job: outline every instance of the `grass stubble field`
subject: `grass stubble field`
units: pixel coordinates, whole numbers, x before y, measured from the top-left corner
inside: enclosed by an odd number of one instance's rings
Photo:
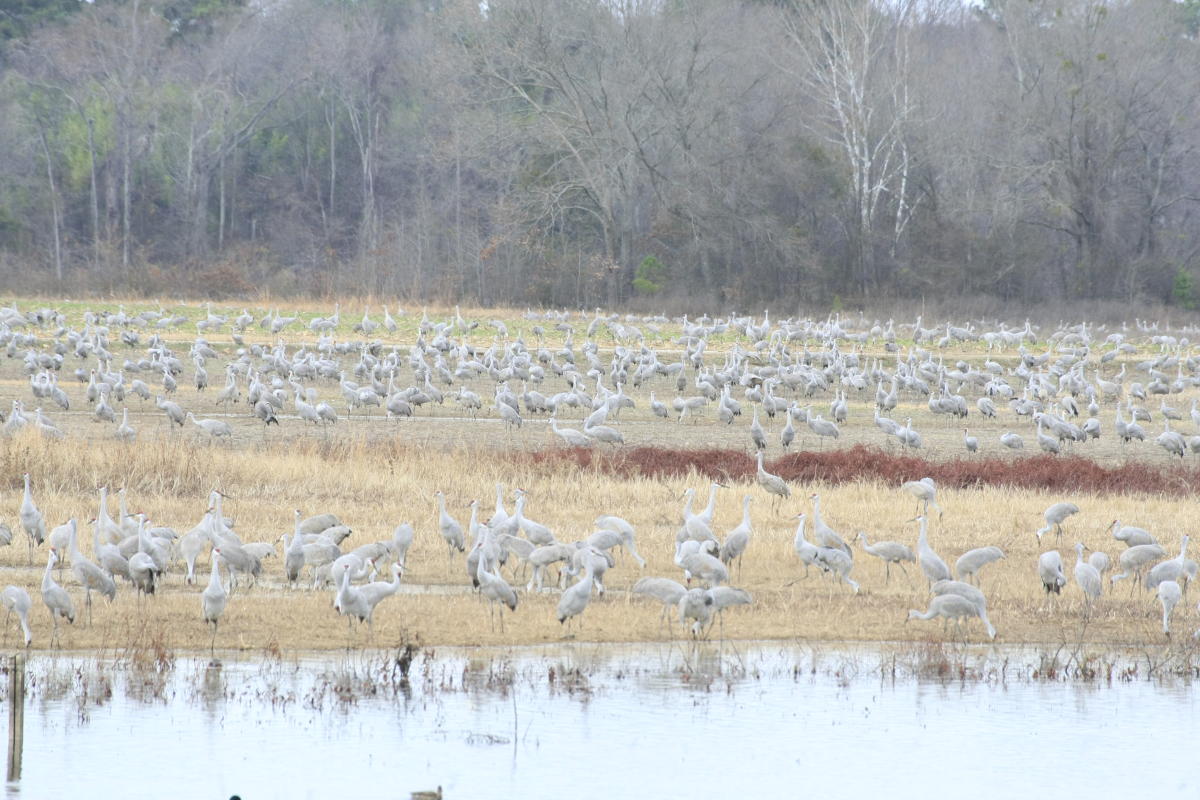
[[[622,411],[617,425],[627,436],[624,450],[597,446],[587,457],[561,453],[543,419],[531,419],[512,436],[487,411],[487,378],[475,387],[485,399],[485,413],[472,420],[450,401],[407,420],[386,420],[379,409],[341,421],[325,430],[290,417],[266,431],[242,406],[231,412],[235,440],[213,444],[193,426],[172,430],[152,403],[127,400],[138,441],[125,445],[81,403],[51,416],[68,437],[55,442],[28,430],[0,441],[0,517],[18,533],[0,553],[3,582],[25,586],[33,598],[34,648],[50,646],[50,618],[38,594],[47,546],[28,563],[26,539],[17,526],[23,472],[32,474],[35,500],[51,527],[74,517],[81,522],[81,548],[89,554],[99,486],[127,487],[131,509],[184,533],[201,520],[210,488],[226,492],[225,510],[244,541],[272,541],[291,530],[292,511],[334,513],[354,529],[347,546],[387,538],[400,521],[415,525],[402,593],[380,604],[369,639],[366,627],[353,633],[332,607],[333,591],[285,587],[280,545],[256,583],[232,594],[216,640],[218,648],[267,653],[359,647],[538,644],[563,641],[635,642],[687,637],[680,625],[663,626],[660,605],[627,591],[642,576],[683,577],[671,559],[685,488],[694,487],[702,504],[711,478],[722,477],[714,527],[719,537],[739,523],[743,495],[752,496],[753,540],[729,583],[752,593],[754,604],[725,611],[722,632],[727,639],[876,642],[960,642],[964,636],[935,622],[907,621],[908,609],[928,606],[927,583],[914,563],[885,583],[884,565],[854,545],[858,594],[814,571],[807,577],[792,548],[796,513],[811,513],[810,493],[819,492],[825,521],[849,541],[859,529],[875,539],[916,543],[915,500],[880,478],[824,481],[820,466],[842,456],[821,452],[779,508],[748,472],[719,466],[749,460],[748,413],[729,427],[703,412],[694,424],[655,420],[645,407],[650,388],[667,401],[675,389],[664,381],[631,391],[639,407]],[[973,547],[997,544],[1007,555],[980,573],[997,642],[1065,646],[1079,662],[1113,647],[1143,652],[1166,645],[1156,595],[1126,581],[1110,587],[1089,616],[1073,581],[1060,597],[1046,596],[1036,573],[1037,554],[1056,545],[1052,534],[1039,543],[1034,533],[1048,504],[1067,499],[1080,507],[1059,547],[1069,580],[1076,540],[1116,557],[1123,546],[1106,532],[1114,518],[1150,529],[1172,556],[1196,517],[1195,472],[1147,443],[1131,455],[1109,436],[1061,463],[1116,468],[1117,481],[1143,472],[1166,476],[1161,492],[1069,490],[1069,474],[1052,490],[986,485],[940,486],[944,516],[931,518],[929,541],[948,564]],[[491,514],[496,482],[503,483],[510,513],[514,487],[528,491],[527,516],[550,527],[562,542],[587,537],[598,514],[618,514],[634,524],[645,570],[619,550],[603,597],[594,596],[578,625],[567,631],[554,619],[558,590],[526,594],[501,628],[492,623],[486,603],[470,590],[462,554],[450,558],[438,532],[434,491],[445,491],[450,511],[466,528],[471,500],[480,500],[481,519]],[[75,624],[60,626],[63,649],[102,652],[200,650],[210,641],[198,600],[208,575],[207,554],[197,565],[197,585],[184,585],[181,569],[170,572],[155,595],[141,601],[123,584],[112,604],[95,597],[93,625],[84,620],[82,592],[67,569],[61,576],[80,613]],[[934,468],[961,463],[962,424],[932,415],[918,398],[908,397],[891,416],[910,417],[927,442],[920,454]],[[871,420],[872,390],[854,398],[838,447],[883,443]],[[1008,413],[997,421],[966,420],[989,459],[1013,462],[994,439],[1007,428],[1033,439]],[[1175,655],[1192,662],[1196,607],[1186,596],[1173,617]],[[0,400],[31,399],[21,362],[15,358],[0,366]],[[213,406],[214,388],[200,395],[181,378],[176,401],[201,417],[228,413]],[[671,468],[644,469],[628,455],[631,447],[652,445]],[[411,315],[395,336],[375,337],[406,350],[418,335]],[[534,324],[514,313],[487,311],[474,318],[507,320],[512,336]],[[163,335],[180,351],[194,338],[189,325]],[[987,642],[978,620],[966,620],[965,640]],[[879,463],[900,457],[892,448],[864,453]],[[227,333],[205,336],[222,351],[233,348]],[[287,340],[291,346],[317,338],[297,327]],[[774,421],[769,463],[782,457]],[[485,348],[495,336],[489,328],[469,338]],[[679,353],[665,325],[659,347]],[[328,383],[321,397],[338,401],[336,383]],[[9,647],[20,637],[14,623],[5,630]],[[504,572],[515,587],[528,579]],[[981,357],[982,349],[948,356]],[[338,338],[352,337],[344,320]],[[800,447],[818,448],[811,434]],[[272,339],[254,329],[247,338]],[[724,451],[696,457],[695,449]],[[809,456],[787,455],[797,465]]]

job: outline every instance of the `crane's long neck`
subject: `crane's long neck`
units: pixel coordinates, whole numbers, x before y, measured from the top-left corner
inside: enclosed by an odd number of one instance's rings
[[[708,519],[712,518],[715,511],[715,506],[717,490],[717,486],[713,484],[710,488],[710,493],[708,501],[704,511],[703,516]]]
[[[808,542],[805,537],[805,530],[806,518],[800,517],[796,531],[794,541],[796,546],[804,545]]]
[[[211,560],[211,565],[209,587],[213,592],[222,592],[224,589],[220,579],[219,566],[220,557],[215,554]]]
[[[922,547],[928,548],[927,533],[927,517],[922,517],[920,521],[920,525],[919,542]]]
[[[482,538],[482,526],[478,525],[477,520],[478,506],[473,501],[471,508],[471,515],[468,528],[474,537],[473,544],[478,546]]]
[[[286,543],[287,551],[302,552],[301,520],[299,510],[295,515],[295,524],[293,536],[291,541]]]
[[[748,527],[750,524],[750,506],[751,498],[747,495],[743,500],[743,525]]]
[[[78,537],[77,522],[74,517],[69,521],[70,529],[68,551],[71,557],[72,565],[78,560],[83,558],[78,546]]]

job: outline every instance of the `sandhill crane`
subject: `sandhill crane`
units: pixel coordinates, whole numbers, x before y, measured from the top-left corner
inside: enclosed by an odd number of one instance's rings
[[[24,588],[8,585],[0,593],[0,606],[4,606],[6,613],[5,634],[4,638],[6,643],[8,620],[12,613],[16,613],[24,636],[25,646],[28,647],[31,643],[32,637],[28,619],[32,605],[30,596]]]
[[[859,584],[849,577],[853,564],[852,555],[837,547],[819,546],[813,562],[824,571],[833,574],[852,587],[855,593],[859,593]]]
[[[293,537],[285,543],[284,557],[285,577],[289,584],[295,585],[305,565],[301,527],[301,513],[300,509],[294,509],[295,521]]]
[[[825,438],[830,438],[837,439],[840,435],[840,431],[836,423],[825,420],[819,415],[814,416],[810,415],[807,423],[809,428],[818,436],[818,441],[821,442]]]
[[[963,617],[978,617],[982,620],[987,611],[974,602],[958,594],[940,594],[931,599],[928,609],[924,612],[914,609],[909,611],[908,620],[915,619],[929,620],[939,616],[947,620],[954,620],[957,627]],[[984,620],[989,637],[995,639],[995,629],[988,621]]]
[[[750,437],[757,451],[761,451],[766,449],[766,433],[758,419],[758,405],[754,405],[752,421],[749,429]]]
[[[585,424],[584,433],[594,439],[603,443],[618,445],[624,443],[623,435],[616,429],[610,426],[594,424],[591,425]]]
[[[967,581],[978,577],[978,573],[984,566],[998,560],[1005,558],[1005,553],[997,546],[983,546],[968,551],[958,558],[955,565],[955,573],[960,581]]]
[[[60,617],[65,618],[70,623],[75,622],[75,613],[73,603],[70,596],[65,589],[55,582],[52,576],[52,571],[58,560],[58,554],[54,549],[50,549],[41,587],[42,600],[50,612],[54,626],[52,636],[52,644],[58,640],[58,621]]]
[[[520,428],[522,423],[522,419],[514,408],[503,402],[497,400],[495,407],[500,418],[503,422],[506,430],[511,436],[512,427]]]
[[[334,600],[334,607],[340,615],[347,617],[347,649],[349,649],[350,638],[355,618],[361,622],[367,620],[370,615],[371,611],[361,590],[350,583],[351,578],[350,571],[346,570],[343,574],[342,581]],[[219,552],[219,548],[214,548],[215,552]]]
[[[787,451],[794,440],[796,434],[790,407],[785,412],[785,423],[780,434],[780,442],[783,449]]]
[[[376,607],[385,599],[394,595],[399,591],[401,584],[401,579],[404,569],[402,563],[392,563],[390,571],[392,577],[390,581],[374,581],[363,586],[359,589],[367,610],[366,620],[369,628],[373,630],[373,614]]]
[[[724,564],[729,565],[736,559],[740,567],[741,559],[748,546],[753,532],[750,519],[750,510],[751,496],[747,495],[743,499],[743,517],[741,523],[726,535],[725,541],[721,548],[719,557]]]
[[[129,564],[130,577],[138,593],[139,602],[142,595],[154,594],[158,570],[153,559],[146,549],[146,537],[144,532],[146,520],[143,515],[139,520],[138,551],[130,555],[128,560]]]
[[[551,545],[540,546],[533,549],[528,557],[527,562],[534,567],[526,591],[541,591],[543,583],[543,575],[546,568],[553,564],[569,560],[573,557],[575,548],[569,544],[556,543]],[[565,579],[565,571],[560,567],[560,579]]]
[[[1002,445],[1010,449],[1016,450],[1023,449],[1024,445],[1023,439],[1017,434],[1010,432],[1004,432],[999,438]]]
[[[685,570],[685,575],[689,581],[694,577],[706,583],[709,588],[727,582],[729,577],[727,568],[719,559],[703,550],[683,556],[679,561],[679,565]]]
[[[977,452],[979,443],[977,437],[970,435],[968,429],[964,428],[963,433],[964,434],[963,439],[964,446],[968,453],[973,453]]]
[[[566,589],[561,596],[556,608],[556,619],[563,625],[568,620],[581,614],[589,603],[594,580],[594,567],[591,559],[584,559],[584,575],[580,580]]]
[[[46,537],[44,518],[33,502],[30,485],[30,473],[24,473],[24,491],[23,498],[19,513],[19,521],[28,538],[29,550],[29,563],[32,564],[32,556],[34,547],[42,544]]]
[[[1083,552],[1086,548],[1082,542],[1077,542],[1075,547],[1077,554],[1077,560],[1074,570],[1075,581],[1083,593],[1087,610],[1089,614],[1094,603],[1102,595],[1102,581],[1100,572],[1092,565],[1083,559]]]
[[[158,408],[163,411],[167,418],[169,427],[177,424],[182,428],[186,418],[185,414],[180,406],[173,401],[167,400],[160,396],[156,396],[155,401]]]
[[[859,530],[856,534],[856,538],[862,541],[865,552],[882,560],[885,564],[885,584],[890,581],[890,564],[895,563],[907,577],[907,573],[903,565],[904,561],[915,562],[916,558],[911,548],[899,542],[887,541],[878,542],[874,545],[870,544],[866,532]]]
[[[115,599],[116,585],[112,576],[96,564],[85,558],[78,546],[78,532],[75,517],[69,521],[70,531],[68,549],[72,571],[76,579],[85,589],[85,601],[89,627],[92,623],[92,605],[90,595],[94,589],[111,601]]]
[[[1088,563],[1096,569],[1102,576],[1111,569],[1111,560],[1107,553],[1100,551],[1093,551],[1088,558]]]
[[[512,519],[515,524],[515,528],[525,535],[529,542],[536,546],[543,546],[556,543],[556,539],[553,533],[548,527],[526,517],[524,511],[527,495],[523,489],[516,489],[516,505]]]
[[[489,612],[495,604],[499,604],[500,627],[503,632],[503,609],[506,605],[514,613],[517,606],[517,597],[511,586],[504,579],[489,571],[488,558],[484,556],[479,559],[476,575],[479,580],[481,594],[489,601]]]
[[[914,496],[919,502],[924,504],[924,514],[930,505],[937,510],[940,517],[943,512],[936,500],[937,488],[932,478],[925,477],[917,481],[909,481],[903,484],[900,488]]]
[[[1059,502],[1050,506],[1043,514],[1046,525],[1036,531],[1039,542],[1043,535],[1053,529],[1056,535],[1056,540],[1061,540],[1063,531],[1062,524],[1067,518],[1079,512],[1079,507],[1073,503],[1065,502]]]
[[[1158,585],[1167,580],[1173,580],[1182,584],[1184,580],[1190,580],[1192,576],[1188,572],[1188,561],[1186,554],[1190,536],[1182,535],[1180,552],[1178,556],[1172,559],[1158,563],[1151,568],[1145,577],[1144,585],[1147,590],[1155,589]]]
[[[219,549],[214,549],[211,561],[210,581],[201,594],[201,606],[203,618],[206,624],[212,623],[212,636],[210,642],[210,654],[215,653],[215,638],[218,627],[219,619],[225,610],[228,598],[228,594],[222,584],[219,571],[220,559]]]
[[[927,532],[928,518],[924,515],[920,515],[911,521],[918,521],[920,528],[917,550],[918,563],[923,573],[931,585],[936,581],[951,579],[952,575],[947,565],[928,543]]]
[[[670,414],[665,404],[655,398],[653,390],[650,394],[650,408],[654,416],[662,418],[669,418]]]
[[[632,589],[633,593],[651,597],[659,601],[663,606],[660,622],[666,618],[670,610],[677,607],[680,600],[687,591],[683,585],[671,579],[656,577],[645,577],[635,583]]]
[[[934,596],[956,595],[965,599],[975,605],[979,617],[984,623],[990,637],[994,638],[995,630],[987,616],[986,610],[987,602],[985,595],[976,587],[970,584],[959,581],[949,580],[942,580],[934,583],[931,587],[931,591]]]
[[[221,420],[205,418],[201,419],[196,418],[193,413],[189,411],[185,417],[211,437],[212,440],[221,437],[232,438],[232,430],[228,423]]]
[[[549,422],[552,432],[564,441],[563,442],[570,447],[590,447],[593,443],[593,438],[575,429],[558,427],[557,421],[555,415],[550,415]]]
[[[617,532],[621,540],[621,545],[638,563],[640,568],[645,568],[646,560],[637,552],[634,527],[623,518],[611,515],[601,515],[593,523],[598,528]]]
[[[1122,568],[1122,572],[1111,576],[1110,583],[1114,584],[1119,580],[1133,576],[1135,584],[1139,581],[1143,572],[1153,564],[1165,557],[1166,551],[1157,543],[1131,546],[1119,555],[1118,562]]]
[[[446,511],[445,496],[441,490],[435,493],[439,505],[439,531],[448,548],[448,558],[453,559],[453,552],[456,548],[460,552],[465,552],[465,542],[462,526]]]
[[[1066,585],[1066,581],[1061,556],[1057,550],[1053,550],[1041,553],[1038,559],[1038,574],[1046,594],[1060,594],[1062,589]]]
[[[407,553],[413,541],[415,532],[411,523],[403,522],[394,528],[392,538],[388,543],[388,547],[393,559],[401,565],[406,564]]]
[[[753,599],[749,592],[745,590],[728,586],[718,586],[707,591],[712,600],[712,607],[714,612],[721,621],[722,637],[723,635],[723,611],[727,608],[738,605],[748,605],[752,603]]]
[[[137,434],[135,429],[128,424],[128,409],[123,407],[122,414],[122,420],[115,433],[116,438],[123,442],[130,443],[134,442]]]
[[[44,437],[51,439],[63,439],[65,435],[61,430],[51,423],[49,419],[45,417],[40,407],[35,408],[34,428]]]
[[[805,530],[806,514],[800,514],[795,517],[798,521],[793,543],[793,548],[797,555],[805,566],[805,576],[808,576],[809,567],[816,563],[817,547],[805,539]]]
[[[911,418],[906,418],[906,424],[895,435],[902,445],[916,449],[920,449],[923,445],[922,439],[919,433],[912,428],[912,422]]]
[[[323,421],[315,407],[304,400],[299,389],[297,389],[294,398],[294,406],[297,414],[301,420],[314,424],[319,424]]]
[[[713,601],[712,594],[706,589],[694,588],[685,592],[680,598],[677,605],[681,625],[686,625],[688,620],[693,620],[692,629],[693,636],[698,636],[703,629],[710,623],[713,611]]]
[[[1179,584],[1171,579],[1159,584],[1157,588],[1158,597],[1163,609],[1163,633],[1170,638],[1169,620],[1175,606],[1180,600],[1182,593]]]
[[[1114,519],[1109,528],[1113,538],[1124,543],[1128,547],[1149,544],[1158,544],[1154,536],[1148,531],[1142,528],[1122,524],[1119,519]]]
[[[813,506],[813,524],[816,541],[820,546],[839,549],[848,555],[852,557],[852,552],[841,536],[824,522],[820,510],[820,499],[818,494],[814,493],[810,496]]]
[[[777,475],[767,472],[763,465],[763,452],[759,451],[757,455],[757,463],[756,480],[765,490],[776,497],[772,504],[774,510],[783,499],[790,497],[790,490],[786,482]]]

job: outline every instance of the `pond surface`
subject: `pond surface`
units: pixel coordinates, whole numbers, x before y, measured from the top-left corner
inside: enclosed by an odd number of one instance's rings
[[[7,785],[9,798],[229,798],[408,798],[410,791],[443,787],[446,798],[539,797],[865,797],[885,791],[888,798],[924,798],[949,792],[993,796],[1196,797],[1200,794],[1198,684],[1184,680],[1034,680],[1028,654],[962,651],[949,661],[969,666],[969,680],[931,678],[928,655],[901,662],[883,649],[744,644],[684,649],[681,645],[592,646],[416,653],[406,666],[397,651],[262,661],[228,653],[219,667],[200,657],[139,665],[68,656],[30,658],[22,778]]]

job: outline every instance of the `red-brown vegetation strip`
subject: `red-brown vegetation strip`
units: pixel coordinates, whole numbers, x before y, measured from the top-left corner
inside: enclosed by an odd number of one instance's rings
[[[1013,459],[988,458],[933,461],[909,455],[896,455],[877,448],[858,445],[842,450],[796,452],[767,463],[766,469],[793,483],[820,482],[837,484],[861,480],[876,480],[893,485],[930,476],[941,486],[959,487],[990,486],[1104,493],[1162,493],[1174,495],[1192,495],[1200,492],[1200,469],[1191,464],[1156,465],[1137,461],[1114,467],[1104,467],[1084,457],[1042,454]],[[755,459],[744,452],[729,450],[675,450],[647,447],[613,451],[575,449],[543,450],[530,454],[536,464],[571,463],[579,467],[622,476],[683,477],[695,474],[715,480],[753,480],[756,472]]]

